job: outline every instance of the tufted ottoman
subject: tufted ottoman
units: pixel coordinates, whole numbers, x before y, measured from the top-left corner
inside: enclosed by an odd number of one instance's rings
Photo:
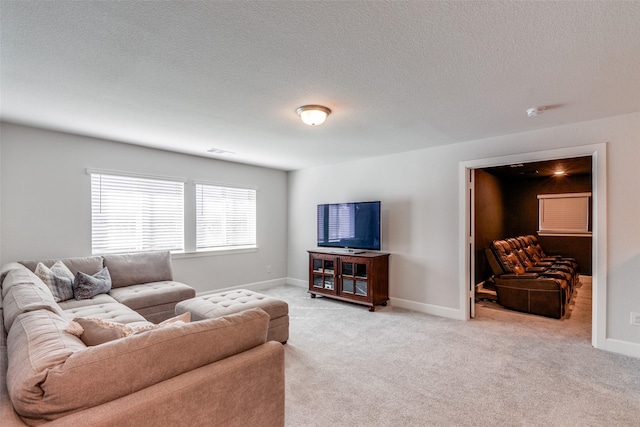
[[[253,308],[260,308],[269,314],[270,320],[267,341],[278,341],[285,344],[288,339],[289,331],[289,325],[288,304],[284,301],[255,292],[249,290],[239,289],[185,300],[178,303],[175,308],[176,315],[189,311],[191,315],[191,320],[195,321],[219,317]]]

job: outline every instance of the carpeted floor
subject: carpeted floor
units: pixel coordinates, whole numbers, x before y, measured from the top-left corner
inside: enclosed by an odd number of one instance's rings
[[[481,426],[485,425],[532,426],[640,426],[640,360],[594,349],[590,342],[590,286],[578,288],[570,314],[560,321],[476,305],[476,318],[467,322],[452,320],[388,306],[378,308],[372,313],[365,307],[323,298],[311,299],[304,289],[289,284],[259,291],[288,301],[290,309],[290,337],[286,349],[286,426]]]

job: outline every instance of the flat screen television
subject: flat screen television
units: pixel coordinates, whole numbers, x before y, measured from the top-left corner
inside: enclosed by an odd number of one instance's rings
[[[369,250],[381,250],[381,228],[380,201],[359,202],[317,205],[317,246],[322,247]]]

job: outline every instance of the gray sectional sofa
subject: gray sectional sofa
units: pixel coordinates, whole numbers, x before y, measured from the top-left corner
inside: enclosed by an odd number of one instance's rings
[[[172,280],[170,253],[166,252],[63,259],[63,263],[76,277],[79,272],[96,277],[106,266],[111,279],[111,290],[87,298],[56,301],[55,292],[35,272],[39,262],[50,268],[57,260],[34,261],[6,264],[1,270],[0,355],[0,417],[3,426],[26,425],[156,426],[156,425],[284,426],[284,351],[280,342],[266,341],[270,316],[261,309],[251,309],[233,315],[191,323],[169,321],[159,327],[155,325],[173,316],[176,303],[194,296],[196,292],[190,287]],[[86,345],[84,338],[72,333],[73,318],[96,318],[92,322],[115,322],[128,331],[126,336],[96,345]]]

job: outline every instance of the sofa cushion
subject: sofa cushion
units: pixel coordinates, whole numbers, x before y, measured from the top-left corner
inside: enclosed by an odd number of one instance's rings
[[[34,272],[50,289],[56,302],[65,301],[73,298],[73,287],[74,275],[66,266],[63,262],[57,260],[50,268],[41,263],[38,263]]]
[[[33,273],[25,268],[11,270],[7,274],[4,283],[6,290],[2,304],[4,325],[7,331],[10,330],[16,318],[22,313],[39,310],[47,310],[59,316],[64,317],[64,313],[60,307],[55,301],[48,287]]]
[[[57,259],[52,259],[36,261],[20,261],[20,263],[28,268],[33,272],[39,262],[43,263],[45,266],[50,267],[59,260],[65,264],[74,275],[79,271],[92,275],[101,270],[104,266],[102,257],[98,256],[90,256],[86,257],[81,257]]]
[[[98,304],[76,305],[68,305],[61,302],[61,307],[63,307],[67,319],[71,320],[76,317],[91,318],[97,318],[109,321],[128,324],[136,326],[146,325],[150,323],[140,314],[122,304],[115,302],[107,302],[109,303]],[[108,296],[102,294],[98,296]],[[82,300],[85,301],[92,301],[90,300]]]
[[[139,310],[148,307],[158,306],[169,303],[176,303],[186,299],[195,297],[195,290],[189,286],[180,282],[166,281],[132,285],[113,289],[108,293],[119,302],[135,310]]]
[[[32,363],[11,365],[8,384],[11,397],[17,412],[25,417],[52,420],[81,409],[95,406],[125,396],[181,374],[255,347],[266,342],[269,317],[262,309],[252,309],[230,316],[190,323],[174,323],[165,327],[91,347],[85,347],[77,337],[66,333],[48,336],[47,342],[37,343],[33,336],[23,340],[23,347],[32,349],[14,353],[27,361],[35,351],[34,347],[45,345],[59,356],[47,358],[46,368],[44,362],[45,355],[41,354],[36,368]],[[29,329],[24,318],[16,320],[19,334],[27,336]],[[50,321],[48,331],[55,329]],[[16,332],[13,337],[14,344],[17,340]]]
[[[126,254],[112,254],[103,256],[104,264],[109,269],[111,276],[113,288],[153,282],[166,281],[172,281],[173,277],[170,254],[167,250],[166,252],[150,252]]]
[[[73,282],[73,295],[76,300],[88,299],[99,294],[108,293],[111,288],[111,278],[107,267],[105,267],[93,275],[89,275],[79,271],[76,275]]]

